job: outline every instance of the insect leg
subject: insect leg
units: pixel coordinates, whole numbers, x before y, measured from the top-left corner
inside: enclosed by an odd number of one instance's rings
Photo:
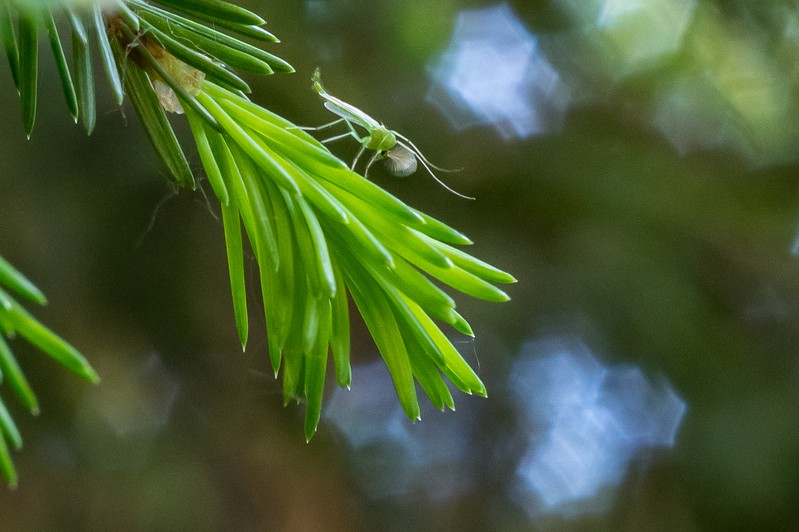
[[[353,172],[357,163],[357,162],[366,149],[365,144],[361,144],[361,147],[353,161],[351,165],[351,169]]]
[[[351,121],[345,120],[348,127],[350,131],[350,133],[357,141],[363,145],[365,145],[369,137],[369,135],[362,137],[358,134]]]
[[[403,141],[407,148],[414,152],[421,161],[428,167],[433,168],[440,171],[447,172],[457,172],[462,170],[462,168],[458,169],[447,169],[439,167],[430,162],[422,153],[420,149],[413,144],[408,138],[395,131],[394,132],[395,136]]]
[[[345,120],[343,117],[338,119],[320,126],[292,126],[288,129],[298,129],[308,131],[318,131],[329,128]]]
[[[364,139],[361,138],[348,120],[341,118],[334,123],[344,120],[350,130],[345,133],[323,140],[322,143],[326,143],[345,138],[350,136],[356,139],[359,143],[364,144]]]
[[[369,169],[375,161],[379,158],[381,152],[375,151],[373,156],[371,157],[366,166],[364,172],[364,178],[368,177],[368,173]]]
[[[439,183],[444,188],[455,195],[465,199],[473,200],[476,198],[465,195],[456,191],[447,185],[439,178],[435,175],[430,166],[432,166],[417,148],[408,140],[406,145],[405,142],[398,143],[415,153],[419,161],[435,181]],[[405,140],[404,137],[399,137]]]
[[[343,139],[341,138],[352,137],[351,133],[348,132],[320,141],[324,144],[338,140]]]

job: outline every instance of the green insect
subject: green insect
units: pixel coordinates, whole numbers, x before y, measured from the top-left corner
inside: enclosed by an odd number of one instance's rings
[[[373,154],[365,166],[364,174],[367,178],[369,169],[375,161],[383,159],[389,172],[399,177],[403,177],[413,174],[417,169],[417,161],[421,163],[427,172],[442,186],[453,194],[466,199],[475,199],[453,190],[434,174],[433,169],[446,172],[453,171],[434,166],[408,138],[395,131],[391,130],[358,108],[330,94],[323,88],[320,78],[320,71],[317,67],[312,78],[313,88],[324,101],[324,107],[341,118],[322,126],[310,129],[321,130],[343,122],[347,125],[349,131],[324,140],[325,143],[348,137],[354,138],[362,145],[351,165],[353,171],[357,163],[366,150],[374,150]],[[359,135],[354,125],[361,127],[367,133],[363,136]]]

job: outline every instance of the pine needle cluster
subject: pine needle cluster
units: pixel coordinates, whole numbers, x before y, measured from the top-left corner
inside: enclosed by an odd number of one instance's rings
[[[419,419],[416,382],[438,409],[455,408],[447,380],[463,392],[485,396],[485,385],[459,354],[441,324],[472,337],[472,328],[456,310],[455,301],[441,286],[489,301],[506,301],[509,297],[494,285],[515,282],[515,278],[460,249],[472,242],[458,231],[408,205],[354,171],[309,133],[249,99],[250,88],[238,71],[264,75],[294,72],[289,63],[256,45],[279,42],[263,28],[264,20],[253,12],[221,0],[157,0],[62,1],[0,0],[0,35],[20,98],[24,130],[29,137],[35,124],[40,36],[47,37],[57,68],[69,114],[91,134],[95,126],[96,59],[118,104],[129,99],[171,178],[178,186],[194,188],[197,181],[170,123],[168,112],[186,115],[206,177],[220,205],[227,250],[234,313],[241,345],[246,347],[249,325],[244,253],[247,239],[258,264],[271,365],[276,376],[281,375],[285,401],[305,400],[305,439],[311,440],[319,422],[329,359],[338,385],[350,387],[350,307],[352,303],[363,318],[391,374],[401,404],[410,419]],[[0,369],[9,385],[32,412],[38,406],[2,336],[21,335],[79,375],[96,381],[96,374],[79,353],[36,321],[0,287]],[[0,401],[0,467],[11,484],[16,480],[5,441],[18,447],[22,442],[8,412]],[[0,260],[0,286],[38,304],[45,297],[15,269]]]

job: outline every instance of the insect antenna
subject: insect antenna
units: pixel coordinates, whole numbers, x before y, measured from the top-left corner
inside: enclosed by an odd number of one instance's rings
[[[385,152],[385,165],[389,172],[398,177],[406,177],[414,173],[417,169],[417,163],[418,159],[415,153],[402,144],[397,144],[395,147]]]

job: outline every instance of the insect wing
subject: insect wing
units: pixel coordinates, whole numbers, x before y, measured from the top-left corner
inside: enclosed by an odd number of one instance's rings
[[[373,129],[382,126],[375,119],[356,107],[328,93],[321,84],[321,74],[318,67],[314,72],[312,78],[312,83],[314,89],[324,101],[324,106],[331,112],[352,123],[358,124],[369,132]]]
[[[333,113],[351,122],[359,125],[367,130],[370,130],[380,126],[378,122],[368,115],[359,109],[334,97],[327,95],[325,98],[324,106]]]
[[[413,152],[401,144],[397,144],[395,147],[385,153],[385,166],[390,173],[398,177],[406,177],[414,173],[417,168],[417,157]]]

